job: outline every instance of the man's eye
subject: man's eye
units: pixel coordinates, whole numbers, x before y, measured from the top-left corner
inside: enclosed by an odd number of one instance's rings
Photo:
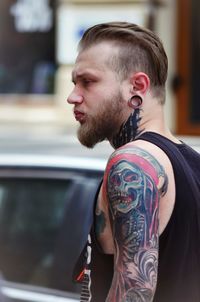
[[[88,86],[92,81],[88,79],[83,79],[82,82],[84,86]]]

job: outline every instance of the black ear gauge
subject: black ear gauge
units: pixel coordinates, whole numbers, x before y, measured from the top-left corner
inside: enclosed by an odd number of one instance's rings
[[[129,108],[130,107],[134,109],[139,109],[141,106],[143,102],[143,100],[139,95],[135,95],[131,97],[128,101]]]

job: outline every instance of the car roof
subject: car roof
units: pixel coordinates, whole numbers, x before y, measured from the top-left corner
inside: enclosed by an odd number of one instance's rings
[[[73,169],[81,169],[95,171],[104,171],[107,162],[105,159],[95,158],[84,157],[52,155],[18,154],[0,154],[0,168],[11,167],[18,167],[49,168],[61,168],[66,169],[64,168]]]

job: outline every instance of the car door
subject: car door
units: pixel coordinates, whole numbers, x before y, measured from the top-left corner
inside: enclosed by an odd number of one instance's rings
[[[0,301],[5,302],[29,302],[27,301],[41,302],[45,301],[52,302],[69,302],[78,301],[80,289],[78,285],[73,282],[71,277],[74,265],[80,249],[81,241],[84,229],[84,221],[81,217],[87,203],[88,198],[91,194],[95,194],[101,175],[93,172],[92,177],[88,172],[68,170],[70,171],[59,171],[48,169],[18,169],[7,169],[7,171],[0,172],[0,285],[1,291]]]

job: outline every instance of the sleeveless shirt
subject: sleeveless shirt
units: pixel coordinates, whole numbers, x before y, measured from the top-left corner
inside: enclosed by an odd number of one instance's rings
[[[165,152],[171,162],[174,174],[176,190],[176,195],[174,208],[168,224],[159,239],[159,251],[158,278],[156,290],[153,302],[200,302],[200,154],[185,144],[176,144],[163,136],[152,132],[147,132],[137,138],[153,143]],[[89,300],[82,300],[80,301],[105,302],[112,281],[113,271],[113,255],[104,255],[95,238],[94,225],[91,232],[91,260],[89,265],[91,272],[91,284],[90,288],[91,294]],[[93,206],[96,207],[96,199]]]

